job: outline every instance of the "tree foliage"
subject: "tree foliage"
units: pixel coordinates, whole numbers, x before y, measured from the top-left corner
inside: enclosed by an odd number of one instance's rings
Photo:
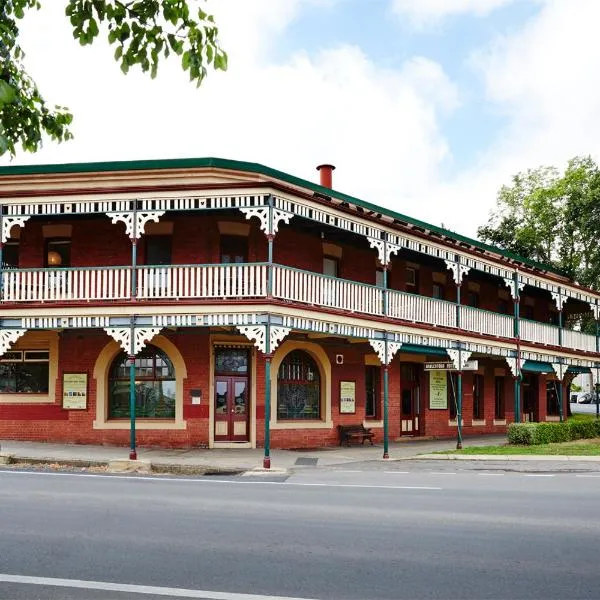
[[[541,167],[515,175],[510,185],[503,186],[498,193],[496,209],[491,213],[488,223],[477,230],[481,239],[525,257],[545,263],[559,269],[583,285],[600,291],[600,176],[600,169],[591,157],[576,157],[570,160],[563,174],[553,167]]]
[[[115,0],[68,0],[65,12],[71,23],[74,38],[84,45],[92,44],[102,34],[115,48],[114,57],[125,75],[134,65],[156,78],[160,61],[174,55],[180,58],[182,70],[189,72],[190,80],[199,86],[205,78],[209,67],[219,70],[227,70],[227,56],[218,43],[218,29],[213,17],[200,8],[191,9],[198,4],[193,0],[139,0],[130,2]],[[49,107],[23,65],[24,52],[19,44],[19,23],[28,10],[41,8],[39,0],[0,0],[0,155],[8,153],[14,156],[19,143],[24,150],[35,152],[40,147],[44,133],[59,143],[72,137],[69,128],[73,117],[66,108],[59,106]]]

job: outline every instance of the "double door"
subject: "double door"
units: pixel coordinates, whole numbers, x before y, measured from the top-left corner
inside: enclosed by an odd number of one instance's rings
[[[246,442],[249,438],[249,401],[248,378],[244,376],[216,376],[214,385],[215,393],[215,441]]]

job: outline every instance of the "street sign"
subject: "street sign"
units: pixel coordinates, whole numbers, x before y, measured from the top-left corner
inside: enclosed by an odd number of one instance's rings
[[[425,362],[425,371],[439,370],[452,371],[457,371],[453,362],[440,361],[438,362]],[[464,363],[463,367],[463,371],[474,371],[478,370],[478,360],[469,360]]]

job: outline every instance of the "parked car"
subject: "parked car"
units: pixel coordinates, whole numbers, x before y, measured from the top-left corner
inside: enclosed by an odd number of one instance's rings
[[[585,404],[589,404],[595,401],[595,394],[588,392],[589,393],[584,393],[580,395],[578,399],[578,403]]]

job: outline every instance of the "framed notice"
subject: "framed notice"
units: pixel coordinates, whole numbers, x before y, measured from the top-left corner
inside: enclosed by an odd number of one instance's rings
[[[355,404],[356,400],[355,396],[356,390],[355,381],[340,381],[340,413],[345,414],[352,414],[356,412],[356,408]]]
[[[63,373],[63,400],[62,405],[64,409],[87,409],[87,373]]]
[[[448,408],[447,393],[447,375],[446,371],[440,370],[429,371],[429,409],[436,409],[445,410]]]

